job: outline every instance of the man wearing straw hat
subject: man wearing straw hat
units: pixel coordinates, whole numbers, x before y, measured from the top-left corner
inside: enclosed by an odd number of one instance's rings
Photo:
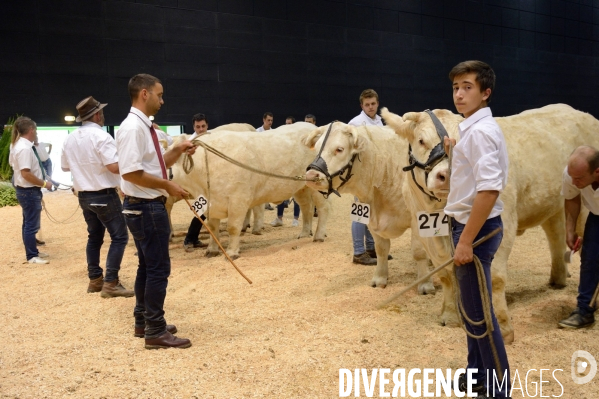
[[[87,293],[101,292],[102,298],[121,297],[132,297],[134,292],[123,287],[119,279],[119,272],[126,245],[128,241],[128,234],[122,210],[122,205],[116,189],[120,182],[117,153],[115,140],[103,129],[104,123],[103,108],[108,104],[102,104],[90,96],[81,101],[75,106],[79,114],[75,121],[82,122],[82,126],[70,134],[64,143],[61,158],[61,167],[63,171],[72,173],[74,189],[78,192],[79,203],[87,225],[88,237],[86,249],[89,283]],[[106,275],[103,277],[103,270],[100,266],[100,253],[106,229],[110,236],[111,242],[106,261]]]

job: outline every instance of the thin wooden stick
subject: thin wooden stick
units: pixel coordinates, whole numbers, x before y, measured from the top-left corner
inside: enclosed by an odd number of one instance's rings
[[[207,225],[193,208],[188,199],[184,198],[183,198],[186,202],[194,214],[196,218],[198,218],[203,226],[204,226],[209,233],[216,242],[224,254],[225,256],[230,262],[233,266],[240,274],[243,277],[247,280],[249,284],[252,284],[252,281],[237,267],[233,261],[226,252],[219,241]]]
[[[414,282],[399,292],[383,302],[378,305],[377,308],[380,309],[386,306],[398,298],[406,292],[410,290],[430,277],[449,265],[453,263],[453,257],[451,259],[436,268],[430,272],[426,275]],[[503,228],[499,227],[494,230],[480,239],[473,243],[472,247],[474,248],[486,241],[500,232]]]

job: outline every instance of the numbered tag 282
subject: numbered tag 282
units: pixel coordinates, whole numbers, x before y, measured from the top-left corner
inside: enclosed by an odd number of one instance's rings
[[[193,210],[199,215],[203,215],[205,212],[207,208],[207,203],[208,205],[207,199],[202,195],[200,195],[191,205]]]
[[[368,225],[370,218],[370,205],[368,204],[357,202],[351,203],[351,207],[350,220],[364,224]]]
[[[417,212],[417,220],[419,235],[422,237],[428,237],[445,236],[449,235],[448,220],[448,216],[444,214],[444,212],[441,211],[437,212],[430,213],[424,212]]]

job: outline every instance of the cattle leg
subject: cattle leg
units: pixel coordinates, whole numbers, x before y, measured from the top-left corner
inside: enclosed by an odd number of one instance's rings
[[[253,214],[254,218],[254,221],[252,230],[252,234],[257,235],[261,235],[264,223],[264,207],[263,205],[254,206],[251,210]]]
[[[169,221],[170,231],[170,236],[169,241],[172,242],[174,236],[174,232],[171,219],[171,215],[173,206],[175,202],[179,200],[179,198],[176,198],[172,196],[169,196],[166,201],[165,204],[165,208],[167,212]]]
[[[312,232],[313,210],[312,212],[313,203],[312,190],[307,187],[305,187],[298,191],[294,195],[294,200],[299,204],[302,218],[302,229],[300,233],[297,238],[298,239],[311,236]]]
[[[243,226],[241,230],[242,233],[245,233],[248,227],[250,227],[250,220],[252,213],[252,209],[248,209],[248,210],[246,213],[245,220],[244,218]]]
[[[411,236],[411,246],[412,256],[416,264],[418,279],[425,275],[429,272],[429,260],[425,250],[421,242],[416,234],[412,233]],[[431,294],[435,294],[436,291],[431,278],[427,281],[423,282],[418,285],[418,293],[424,295]]]
[[[244,214],[235,214],[230,211],[227,223],[227,229],[229,236],[229,240],[227,248],[227,254],[230,258],[234,260],[239,258],[240,235],[241,227],[243,220]],[[256,223],[254,220],[254,227]],[[260,207],[264,207],[261,204]]]
[[[220,255],[220,250],[215,240],[210,235],[208,247],[205,255],[208,257],[214,257]],[[212,218],[212,217],[208,219],[208,227],[212,232],[216,238],[219,238],[220,219]]]
[[[314,193],[313,197],[315,205],[318,210],[318,222],[313,241],[316,242],[324,242],[326,235],[326,228],[328,217],[330,213],[331,207],[331,203],[326,199],[319,193]],[[313,212],[309,211],[310,215]]]
[[[388,269],[388,256],[390,249],[390,239],[384,238],[380,236],[373,231],[371,233],[375,242],[375,250],[377,257],[377,263],[374,275],[371,281],[371,286],[374,287],[386,288],[387,283]],[[319,215],[320,218],[320,212]]]
[[[551,253],[551,272],[549,282],[550,285],[556,288],[564,288],[567,283],[567,278],[568,272],[566,264],[563,257],[566,250],[565,225],[565,216],[563,210],[561,210],[548,219],[541,225],[546,235]]]

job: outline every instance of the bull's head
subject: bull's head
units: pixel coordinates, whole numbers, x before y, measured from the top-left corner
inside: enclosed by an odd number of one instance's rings
[[[388,125],[394,129],[398,135],[405,138],[410,144],[409,166],[403,169],[413,174],[414,183],[432,200],[440,201],[447,198],[449,191],[449,163],[443,147],[443,135],[458,139],[457,126],[462,118],[446,110],[435,110],[431,112],[411,112],[404,114],[403,119],[384,108],[381,111],[381,115]],[[436,118],[439,126],[434,125]]]
[[[337,189],[345,184],[351,176],[351,170],[358,154],[366,149],[368,144],[368,138],[363,134],[359,133],[357,128],[340,122],[334,123],[320,127],[311,132],[303,141],[305,145],[320,152],[306,172],[307,185],[319,191],[326,197],[332,193],[339,195]]]

